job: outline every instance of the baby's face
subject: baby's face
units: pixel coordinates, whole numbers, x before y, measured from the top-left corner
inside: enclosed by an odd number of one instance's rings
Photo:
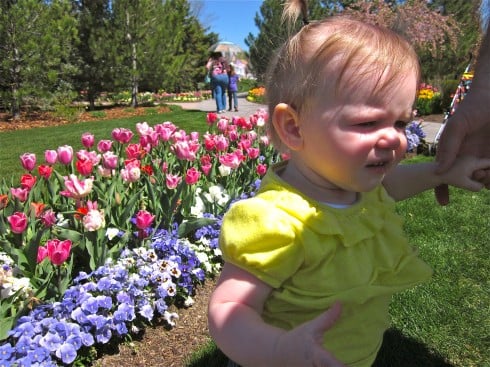
[[[322,177],[326,181],[344,190],[359,192],[369,191],[381,183],[387,172],[397,165],[404,156],[407,146],[405,127],[411,121],[413,105],[415,99],[417,80],[415,73],[409,71],[401,72],[399,76],[380,91],[376,89],[379,81],[377,77],[362,76],[357,78],[358,70],[347,70],[353,74],[346,79],[358,81],[355,86],[346,86],[335,93],[328,85],[301,114],[299,126],[303,139],[303,148],[295,155],[314,175]],[[382,74],[381,82],[387,77]]]

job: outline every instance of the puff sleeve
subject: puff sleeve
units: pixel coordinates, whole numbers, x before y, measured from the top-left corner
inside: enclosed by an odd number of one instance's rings
[[[284,211],[261,198],[258,197],[237,202],[233,205],[224,217],[220,237],[220,247],[222,251],[224,260],[233,264],[251,273],[264,282],[274,288],[278,288],[282,283],[298,270],[304,259],[304,249],[300,240],[301,222]]]

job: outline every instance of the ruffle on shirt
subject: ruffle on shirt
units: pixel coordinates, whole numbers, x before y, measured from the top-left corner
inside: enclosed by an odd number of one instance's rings
[[[394,211],[394,201],[381,186],[370,193],[361,193],[359,202],[347,208],[338,209],[309,199],[287,184],[276,177],[272,178],[265,176],[258,194],[265,200],[270,200],[272,204],[289,215],[296,218],[306,226],[311,228],[314,232],[325,235],[337,236],[341,238],[342,246],[351,247],[367,239],[374,237],[384,226],[387,221],[396,225],[401,225],[401,218]],[[324,223],[329,223],[328,227]]]

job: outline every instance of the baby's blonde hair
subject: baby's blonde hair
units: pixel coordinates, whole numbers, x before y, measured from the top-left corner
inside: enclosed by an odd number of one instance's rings
[[[405,76],[407,72],[415,72],[418,80],[420,76],[420,68],[418,58],[412,46],[401,36],[386,28],[361,22],[344,16],[333,16],[320,21],[308,21],[306,1],[290,0],[286,4],[283,16],[292,23],[301,15],[305,24],[298,33],[288,39],[278,51],[269,66],[266,76],[266,91],[269,110],[269,133],[276,146],[280,144],[271,122],[275,106],[281,103],[289,104],[300,115],[310,100],[327,86],[332,87],[335,94],[344,86],[355,87],[374,75],[379,81],[372,93],[390,92],[385,89]],[[359,74],[347,78],[346,70],[357,70]]]

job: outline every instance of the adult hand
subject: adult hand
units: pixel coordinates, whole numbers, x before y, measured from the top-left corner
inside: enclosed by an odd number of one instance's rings
[[[306,367],[346,367],[340,362],[330,353],[323,348],[323,337],[325,332],[334,325],[341,313],[341,305],[337,302],[331,308],[314,319],[299,326],[280,337],[277,344],[277,351],[284,357],[284,365],[300,365]]]
[[[457,109],[455,113],[447,122],[438,144],[437,154],[436,158],[439,165],[437,172],[440,173],[447,171],[454,162],[456,156],[463,155],[470,155],[478,157],[490,158],[490,89],[487,85],[481,86],[475,84]],[[435,190],[436,197],[440,205],[445,205],[449,202],[449,198],[447,185],[440,185]],[[473,177],[482,183],[488,188],[490,188],[490,170],[479,170],[474,173]]]

